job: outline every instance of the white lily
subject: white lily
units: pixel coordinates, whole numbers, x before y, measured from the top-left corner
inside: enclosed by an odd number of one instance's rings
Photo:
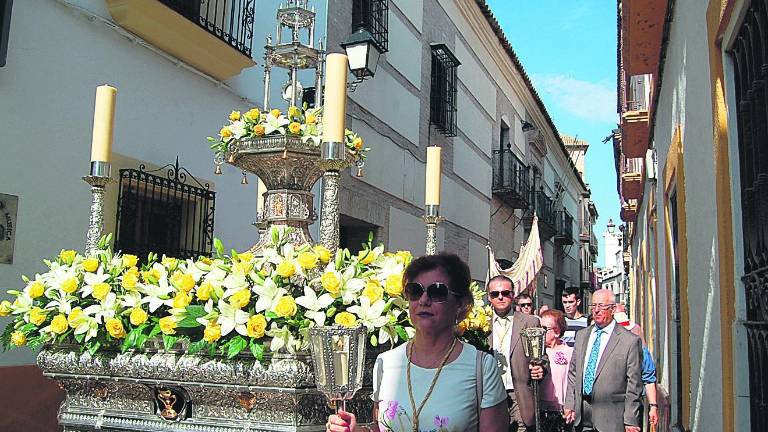
[[[196,321],[203,325],[207,327],[211,321],[216,321],[219,315],[218,311],[214,311],[214,301],[209,299],[204,306],[204,310],[208,313],[205,316],[197,318]]]
[[[168,283],[167,277],[163,275],[158,282],[158,285],[150,284],[139,284],[139,290],[146,295],[142,300],[142,303],[149,303],[149,312],[154,312],[162,305],[172,305],[172,299],[170,299],[170,293],[174,290]]]
[[[41,280],[46,282],[47,285],[55,289],[60,290],[63,283],[69,279],[77,276],[77,270],[73,266],[63,265],[56,262],[52,262],[50,267],[51,271],[41,276]]]
[[[77,297],[73,296],[62,291],[58,289],[50,292],[48,296],[51,300],[46,306],[47,310],[57,309],[60,313],[67,314],[71,312],[72,308],[71,304],[78,300]]]
[[[120,303],[124,308],[128,309],[132,309],[142,304],[142,298],[141,294],[135,291],[131,291],[120,297]]]
[[[207,273],[210,268],[207,270],[200,267],[209,267],[202,262],[196,263],[191,259],[187,259],[183,265],[183,269],[186,274],[191,274],[195,282],[199,282],[202,277]]]
[[[230,333],[234,328],[240,335],[247,336],[247,331],[246,324],[249,317],[248,313],[239,309],[234,307],[224,300],[220,300],[218,306],[220,313],[218,317],[218,323],[221,327],[221,337],[225,336]]]
[[[284,348],[288,351],[292,353],[296,351],[296,348],[301,344],[293,336],[288,326],[282,327],[273,322],[269,330],[266,331],[266,335],[272,337],[270,345],[270,351],[274,352],[278,352]]]
[[[239,291],[243,289],[248,288],[248,285],[245,274],[231,274],[226,277],[222,283],[223,287],[227,289],[224,294],[222,298],[226,298]]]
[[[394,275],[402,275],[404,268],[403,264],[399,263],[395,256],[384,256],[383,253],[378,263],[380,265],[380,269],[377,273],[377,278],[380,282],[384,283],[389,276]]]
[[[96,320],[92,317],[84,315],[77,319],[77,324],[74,331],[75,335],[81,334],[85,334],[85,341],[97,336],[98,332],[99,326]]]
[[[24,292],[17,296],[13,304],[13,314],[24,314],[30,311],[32,307],[33,303],[33,299],[29,296],[27,292]]]
[[[276,131],[283,135],[285,134],[285,130],[284,126],[289,124],[291,122],[283,115],[276,117],[269,112],[266,117],[265,131],[265,135],[268,135]]]
[[[347,311],[356,315],[359,319],[360,323],[364,325],[368,330],[370,332],[376,328],[380,328],[389,322],[388,317],[382,315],[384,309],[386,305],[385,300],[378,300],[372,306],[370,303],[370,299],[365,296],[360,296],[360,305],[354,305],[348,308]]]
[[[287,290],[278,287],[276,283],[270,278],[264,280],[263,284],[258,284],[254,285],[253,290],[258,296],[255,306],[255,311],[260,312],[274,308],[281,297],[288,292]]]
[[[245,122],[241,120],[236,120],[238,121],[232,121],[229,127],[232,133],[235,138],[241,138],[244,134],[245,136]]]
[[[82,297],[84,298],[91,295],[95,286],[100,283],[104,283],[108,278],[109,280],[110,274],[104,274],[103,270],[103,266],[99,266],[97,273],[93,273],[87,272],[84,273],[84,282],[83,286],[80,290]]]
[[[83,313],[87,315],[93,315],[96,322],[100,324],[106,320],[114,317],[116,310],[116,293],[111,292],[106,295],[104,299],[99,303],[89,306],[83,310]]]
[[[304,313],[306,317],[315,321],[319,327],[325,325],[326,316],[325,309],[334,302],[333,297],[326,293],[318,297],[316,292],[311,287],[304,287],[304,291],[305,295],[297,298],[295,300],[297,304],[307,309]]]
[[[355,277],[356,270],[355,266],[349,266],[342,274],[341,283],[342,285],[340,289],[341,296],[344,304],[348,305],[352,303],[359,297],[359,293],[364,289],[366,284],[364,280]]]

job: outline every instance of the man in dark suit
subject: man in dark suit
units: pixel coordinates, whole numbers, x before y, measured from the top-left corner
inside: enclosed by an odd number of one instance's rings
[[[574,423],[577,432],[639,432],[641,423],[642,365],[642,343],[640,338],[617,324],[613,317],[615,305],[615,294],[609,290],[598,290],[593,294],[591,307],[593,314],[594,324],[577,333],[572,360],[569,368],[568,383],[564,408],[564,417],[568,423]]]
[[[510,431],[518,432],[533,431],[535,426],[534,398],[531,379],[541,380],[546,372],[546,365],[531,365],[524,353],[523,345],[520,334],[523,329],[529,327],[541,327],[537,317],[522,313],[516,313],[513,308],[514,298],[513,284],[509,278],[500,275],[493,278],[488,282],[487,289],[489,300],[494,310],[492,321],[492,331],[489,337],[489,345],[493,348],[495,356],[499,362],[504,383],[507,390],[510,416]]]

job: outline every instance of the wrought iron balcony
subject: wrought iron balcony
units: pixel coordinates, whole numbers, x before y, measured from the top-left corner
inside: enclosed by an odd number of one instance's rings
[[[513,208],[526,209],[530,206],[530,193],[529,170],[517,156],[509,149],[493,151],[493,169],[492,192],[504,202]]]
[[[598,254],[599,248],[598,241],[593,231],[590,236],[590,240],[589,247],[590,252],[595,255]]]
[[[556,213],[553,201],[543,190],[537,191],[530,191],[532,207],[538,217],[538,223],[540,234],[542,240],[547,240],[553,237],[556,232]],[[529,227],[533,218],[533,211],[524,218],[525,227]]]
[[[118,24],[159,49],[218,79],[223,80],[239,74],[242,69],[256,65],[251,56],[255,11],[255,0],[107,0],[107,7],[114,21]]]
[[[563,245],[571,245],[574,243],[573,228],[573,217],[569,214],[567,210],[564,209],[556,212],[556,233],[554,239],[556,244]]]

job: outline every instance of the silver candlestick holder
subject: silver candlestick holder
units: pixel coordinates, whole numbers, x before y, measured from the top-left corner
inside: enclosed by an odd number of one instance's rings
[[[331,256],[335,255],[339,245],[339,217],[340,209],[339,199],[340,171],[350,166],[351,159],[343,142],[322,142],[321,147],[321,156],[317,163],[323,171],[321,219],[320,224],[320,243],[331,252]]]
[[[362,326],[351,328],[336,325],[309,328],[308,333],[317,389],[327,397],[336,407],[346,411],[346,401],[353,398],[354,394],[362,387],[365,361],[366,329]]]
[[[525,354],[528,358],[530,363],[537,365],[543,365],[546,354],[546,349],[545,345],[546,337],[546,329],[539,327],[529,327],[521,330],[521,337],[523,344]],[[538,380],[533,380],[535,420],[535,424],[536,432],[541,432],[539,405],[539,386]]]
[[[90,167],[90,171],[89,175],[84,176],[83,180],[91,186],[91,201],[89,223],[86,239],[85,255],[89,256],[95,253],[97,245],[103,234],[104,224],[104,197],[106,185],[114,180],[110,178],[111,172],[111,163],[102,161],[92,161]]]
[[[437,225],[442,222],[445,218],[439,215],[439,205],[429,204],[425,206],[425,214],[423,218],[426,224],[426,230],[425,251],[426,255],[433,255],[437,254]]]

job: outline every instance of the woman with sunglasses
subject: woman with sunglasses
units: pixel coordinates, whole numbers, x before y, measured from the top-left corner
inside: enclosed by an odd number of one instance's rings
[[[542,430],[549,432],[558,432],[572,430],[565,424],[562,414],[562,408],[564,403],[567,384],[569,364],[573,353],[573,348],[564,343],[561,338],[567,328],[564,312],[557,310],[549,310],[541,314],[541,326],[547,330],[545,342],[550,369],[550,373],[544,377],[541,386],[541,404],[543,411],[543,425]]]
[[[409,304],[409,316],[417,332],[412,340],[378,356],[374,368],[374,417],[377,421],[371,427],[358,425],[353,413],[343,412],[329,417],[326,430],[336,432],[381,431],[411,432],[416,431],[507,431],[509,424],[505,392],[496,362],[492,356],[477,351],[472,345],[459,341],[456,334],[457,324],[465,318],[474,301],[469,286],[471,280],[469,268],[457,255],[441,254],[420,257],[412,262],[404,273],[404,295]]]

